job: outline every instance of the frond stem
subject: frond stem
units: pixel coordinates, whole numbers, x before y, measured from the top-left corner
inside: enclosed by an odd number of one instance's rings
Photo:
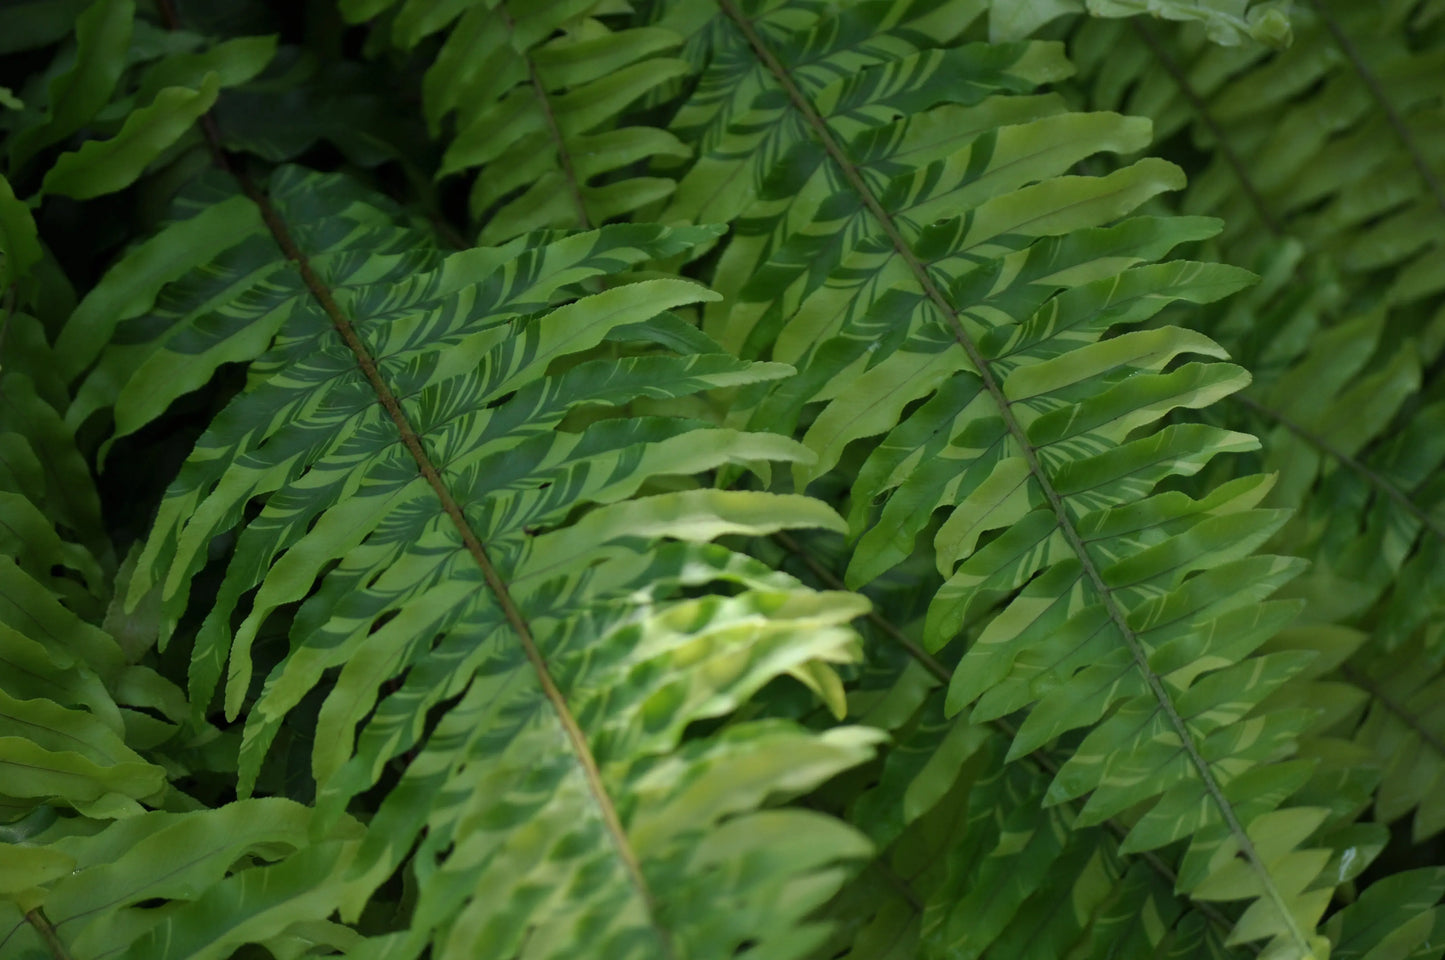
[[[1440,756],[1445,757],[1445,741],[1421,724],[1418,717],[1393,698],[1384,692],[1371,678],[1347,665],[1343,665],[1339,668],[1342,675],[1351,683],[1359,687],[1380,703],[1390,712],[1394,714]]]
[[[1165,718],[1179,739],[1186,756],[1235,839],[1240,852],[1259,877],[1266,896],[1286,926],[1287,932],[1302,956],[1310,955],[1310,946],[1248,834],[1196,744],[1191,731],[1175,707],[1160,678],[1149,667],[1147,657],[1126,616],[1090,554],[1063,501],[1048,476],[993,371],[958,319],[958,314],[939,289],[893,220],[834,136],[823,119],[736,4],[736,0],[716,0],[721,10],[734,21],[766,68],[772,74],[866,208],[872,214],[930,302],[953,327],[953,334],[1000,411],[1001,418],[1055,515],[1058,526],[1124,642]]]
[[[44,942],[54,960],[72,960],[71,956],[61,940],[54,927],[49,921],[44,912],[43,907],[36,907],[24,913],[25,919],[32,927]]]
[[[373,358],[325,284],[316,274],[268,198],[248,175],[228,164],[216,125],[209,113],[202,117],[203,133],[220,168],[230,172],[248,198],[256,205],[273,238],[286,257],[295,264],[304,283],[354,355],[356,362],[398,431],[401,439],[462,539],[516,635],[546,697],[555,712],[580,767],[607,832],[634,887],[647,908],[653,926],[669,960],[676,960],[676,951],[669,933],[657,923],[657,904],[640,866],[585,736],[554,679],[525,618],[458,503],[449,490],[393,392],[381,376]],[[180,23],[170,0],[158,0],[163,18],[172,30]]]
[[[548,92],[538,73],[531,57],[524,52],[522,56],[526,63],[529,79],[545,120],[559,160],[572,202],[576,208],[581,229],[588,230],[592,227],[571,155],[554,112]],[[508,30],[515,31],[515,25],[506,4],[502,3],[497,8]]]
[[[1441,523],[1412,501],[1409,495],[1390,482],[1387,478],[1356,458],[1335,447],[1325,438],[1285,415],[1254,400],[1245,393],[1236,393],[1230,398],[1267,418],[1275,421],[1310,444],[1356,473],[1391,499],[1439,538],[1445,541],[1445,523]]]
[[[1320,0],[1307,1],[1381,109],[1387,121],[1405,148],[1412,162],[1438,207],[1445,213],[1445,189],[1425,159],[1425,155],[1395,105],[1366,63],[1358,48],[1338,22],[1324,7]]]
[[[1283,235],[1282,226],[1269,210],[1262,195],[1250,177],[1248,168],[1231,144],[1227,132],[1210,113],[1208,106],[1190,84],[1186,75],[1152,30],[1137,18],[1130,18],[1130,24],[1190,104],[1195,113],[1210,131],[1215,141],[1215,152],[1222,157],[1232,170],[1241,188],[1260,220],[1272,235]]]
[[[371,354],[323,281],[318,277],[273,206],[250,178],[240,174],[241,187],[257,205],[276,243],[296,266],[309,292],[317,300],[354,356],[359,367],[400,434],[402,440],[483,575],[512,629],[517,635],[547,700],[551,704],[579,765],[608,834],[639,896],[645,902],[660,940],[666,945],[669,958],[675,955],[670,936],[656,921],[657,905],[627,835],[584,734],[553,677],[527,621],[470,523],[434,464],[399,401],[381,375]]]

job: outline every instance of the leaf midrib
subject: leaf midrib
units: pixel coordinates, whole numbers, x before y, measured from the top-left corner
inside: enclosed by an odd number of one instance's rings
[[[552,105],[550,95],[528,50],[519,53],[526,65],[529,81],[544,117],[550,138],[553,140],[569,195],[583,229],[592,229],[580,182],[577,177],[571,154]],[[511,33],[515,33],[515,22],[504,1],[497,9],[506,28]]]
[[[929,300],[953,328],[955,339],[966,353],[987,390],[994,399],[1003,420],[1056,517],[1059,526],[1124,641],[1164,715],[1183,743],[1189,760],[1255,873],[1302,955],[1310,955],[1309,944],[1254,845],[1198,749],[1189,730],[1158,678],[1148,667],[1147,658],[1122,609],[1087,550],[1064,505],[1062,498],[1055,490],[988,363],[961,324],[958,314],[943,296],[893,221],[832,135],[823,118],[792,81],[788,73],[737,6],[735,0],[715,0],[726,16],[734,21],[766,68],[770,71],[851,186],[875,218]]]
[[[299,249],[281,217],[258,187],[245,175],[237,175],[243,189],[257,205],[268,228],[284,255],[295,264],[306,286],[355,357],[358,366],[400,434],[402,440],[479,569],[516,635],[546,697],[561,725],[607,831],[633,885],[646,906],[650,922],[669,958],[676,956],[670,935],[657,921],[657,905],[586,738],[555,680],[524,616],[480,540],[425,449],[418,434],[350,321],[336,302],[328,286],[316,274],[303,252]]]

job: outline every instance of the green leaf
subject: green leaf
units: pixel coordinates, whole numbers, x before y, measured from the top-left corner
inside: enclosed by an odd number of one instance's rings
[[[215,101],[221,85],[218,73],[207,73],[199,89],[168,87],[158,92],[151,104],[128,115],[119,133],[110,139],[89,141],[77,151],[61,154],[42,182],[42,192],[85,199],[119,191],[137,179],[149,165],[176,142]]]
[[[993,43],[1025,39],[1042,26],[1064,15],[1085,12],[1092,16],[1108,18],[1126,18],[1145,14],[1169,20],[1200,22],[1212,42],[1230,46],[1247,41],[1260,42],[1275,48],[1287,48],[1292,41],[1289,2],[1241,0],[1001,0],[994,0],[989,21],[990,39]]]
[[[1155,486],[1197,472],[1219,454],[1257,446],[1248,436],[1205,426],[1159,424],[1172,411],[1206,409],[1250,382],[1214,341],[1172,324],[1133,330],[1175,302],[1209,304],[1246,286],[1253,277],[1237,269],[1184,261],[1150,263],[1192,232],[1204,238],[1218,227],[1195,221],[1162,233],[1159,220],[1118,221],[1185,183],[1181,169],[1154,157],[1118,165],[1106,155],[1134,153],[1148,142],[1149,127],[1114,114],[1070,115],[1057,103],[1031,103],[1010,114],[994,104],[1063,74],[1049,44],[973,45],[853,66],[845,39],[881,34],[903,14],[891,5],[863,6],[791,34],[767,35],[731,2],[722,4],[740,42],[700,84],[693,101],[700,115],[740,61],[757,70],[726,116],[747,118],[695,141],[708,151],[680,182],[679,199],[696,194],[748,224],[718,259],[717,277],[740,304],[709,313],[706,329],[718,342],[798,367],[798,378],[741,392],[729,415],[735,425],[801,427],[817,462],[794,469],[794,483],[852,487],[850,585],[878,589],[931,561],[945,582],[914,588],[931,597],[922,634],[928,653],[963,647],[946,701],[947,714],[971,708],[975,724],[1028,710],[1009,755],[1014,759],[1080,727],[1089,729],[1046,793],[1051,803],[1085,799],[1077,826],[1147,810],[1178,783],[1188,799],[1169,797],[1174,817],[1185,802],[1208,807],[1211,819],[1194,836],[1176,889],[1194,892],[1221,867],[1209,852],[1232,843],[1252,885],[1234,885],[1236,899],[1255,898],[1232,933],[1237,942],[1269,938],[1269,951],[1300,959],[1313,953],[1329,890],[1309,889],[1332,855],[1324,849],[1272,851],[1254,838],[1275,817],[1298,817],[1282,796],[1229,795],[1227,785],[1289,753],[1313,716],[1302,708],[1263,712],[1269,695],[1302,669],[1303,654],[1255,655],[1258,648],[1298,607],[1214,608],[1149,631],[1154,604],[1197,609],[1194,575],[1241,561],[1284,524],[1285,514],[1256,508],[1272,484],[1252,476],[1196,499]],[[1265,557],[1270,584],[1259,600],[1299,570],[1293,563]],[[948,510],[929,552],[915,542],[940,508]],[[1177,664],[1167,675],[1155,672],[1154,653],[1167,648]],[[811,79],[830,71],[850,77],[839,91]],[[903,102],[936,121],[875,108]],[[1091,156],[1107,172],[1081,177],[1075,168]],[[942,80],[962,73],[976,89]]]
[[[1040,27],[1064,15],[1081,12],[1084,8],[1081,0],[1018,0],[1010,3],[995,3],[991,8],[989,23],[989,40],[994,43],[1015,41],[1028,38]]]
[[[8,181],[0,176],[0,256],[4,257],[0,264],[0,290],[7,290],[26,279],[31,268],[40,260],[42,255],[33,218],[27,205],[16,198]]]
[[[79,131],[109,101],[125,67],[135,10],[133,0],[95,0],[75,21],[76,52],[73,66],[56,76],[49,85],[46,117],[40,124],[22,131],[10,142],[9,149],[12,176],[37,152]]]
[[[277,39],[274,35],[237,38],[219,43],[200,53],[171,56],[160,60],[146,72],[135,96],[137,104],[148,104],[167,87],[205,89],[209,75],[214,73],[221,88],[228,88],[242,84],[258,75],[270,62],[276,53]]]
[[[250,200],[238,195],[217,204],[201,207],[194,215],[170,224],[164,230],[129,250],[82,299],[63,328],[55,346],[64,376],[71,379],[87,368],[118,325],[151,309],[161,288],[264,228],[259,215]],[[88,413],[85,403],[79,409]]]
[[[162,639],[169,639],[216,538],[234,530],[236,547],[191,648],[191,710],[198,721],[224,673],[228,715],[246,714],[239,761],[242,796],[282,775],[273,749],[307,699],[319,704],[309,756],[324,829],[407,753],[414,757],[354,851],[311,846],[276,866],[241,872],[203,892],[172,924],[126,940],[134,957],[171,949],[221,956],[243,940],[291,944],[292,929],[340,911],[347,924],[386,896],[377,889],[417,852],[416,913],[392,932],[346,947],[355,956],[517,949],[531,927],[556,930],[526,947],[541,957],[569,954],[573,929],[595,925],[599,953],[643,957],[759,938],[794,956],[828,931],[805,920],[869,851],[859,833],[819,813],[759,809],[868,759],[880,736],[858,727],[817,735],[789,722],[743,720],[710,737],[683,738],[690,725],[732,714],[771,681],[800,676],[836,709],[841,682],[833,671],[861,654],[851,621],[869,608],[861,596],[812,590],[713,540],[844,523],[828,505],[797,495],[705,488],[690,479],[703,471],[809,459],[807,448],[778,434],[736,430],[668,414],[631,416],[628,405],[780,379],[790,367],[734,359],[703,334],[675,329],[674,312],[716,297],[694,281],[626,274],[640,260],[676,255],[718,236],[713,228],[624,225],[568,236],[542,234],[444,257],[384,202],[344,180],[280,169],[264,201],[270,245],[241,243],[155,291],[157,273],[115,286],[180,317],[178,338],[212,334],[197,312],[227,316],[222,337],[244,339],[251,384],[206,431],[168,494],[127,589],[133,603],[159,589]],[[255,641],[271,613],[297,601],[291,653],[277,664]],[[490,898],[482,893],[525,881],[533,864],[545,863],[560,899]],[[156,363],[183,365],[181,350],[137,338]]]

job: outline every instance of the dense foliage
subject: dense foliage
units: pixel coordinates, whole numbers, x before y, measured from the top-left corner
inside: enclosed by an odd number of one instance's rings
[[[22,0],[0,8],[0,941],[5,960],[355,957],[841,960],[1205,957],[1418,960],[1445,957],[1445,300],[1445,2],[1429,0],[748,0]]]

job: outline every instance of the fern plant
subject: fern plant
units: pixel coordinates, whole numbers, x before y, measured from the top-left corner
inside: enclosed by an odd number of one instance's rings
[[[1328,4],[941,0],[469,0],[317,0],[297,6],[91,0],[5,10],[7,171],[0,197],[5,333],[0,343],[0,659],[0,957],[670,958],[1441,957],[1445,952],[1440,710],[1437,334],[1432,286],[1436,3],[1400,0],[1375,21]],[[1413,836],[1388,827],[1413,810]]]
[[[1185,200],[1194,210],[1215,209],[1232,225],[1218,240],[1218,254],[1258,266],[1265,282],[1238,303],[1202,320],[1256,371],[1256,386],[1221,414],[1267,438],[1263,465],[1282,475],[1274,501],[1297,512],[1275,541],[1282,549],[1315,560],[1296,590],[1309,604],[1307,620],[1362,637],[1340,678],[1367,693],[1355,709],[1366,717],[1352,732],[1383,768],[1375,812],[1386,823],[1416,809],[1414,839],[1426,840],[1445,826],[1437,789],[1445,754],[1428,693],[1440,677],[1438,553],[1442,542],[1435,474],[1443,452],[1437,437],[1439,341],[1429,224],[1440,222],[1443,194],[1431,148],[1441,91],[1426,78],[1439,45],[1439,11],[1428,5],[1396,4],[1379,23],[1360,21],[1349,8],[1314,3],[1299,13],[1296,45],[1266,63],[1242,52],[1204,57],[1204,49],[1146,35],[1155,65],[1136,59],[1133,67],[1091,65],[1092,82],[1109,87],[1108,97],[1140,96],[1143,68],[1170,83],[1154,87],[1156,130],[1167,137],[1193,116],[1198,136],[1218,139],[1216,158]],[[1267,83],[1273,98],[1299,99],[1286,131],[1256,120],[1258,83]],[[1093,24],[1080,40],[1091,53],[1109,39]],[[1367,172],[1388,190],[1371,189],[1359,178]],[[1408,681],[1398,671],[1413,659]]]

